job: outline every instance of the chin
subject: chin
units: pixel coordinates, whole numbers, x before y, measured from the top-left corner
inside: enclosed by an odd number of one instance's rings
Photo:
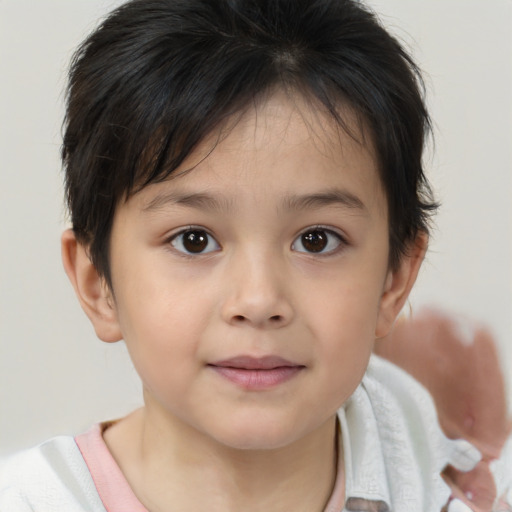
[[[276,450],[288,446],[302,437],[296,428],[291,428],[282,424],[275,420],[269,423],[261,421],[254,421],[254,420],[246,425],[233,423],[225,428],[215,433],[212,437],[218,442],[232,449],[248,451]]]

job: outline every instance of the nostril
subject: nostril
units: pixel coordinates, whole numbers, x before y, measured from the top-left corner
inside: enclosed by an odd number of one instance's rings
[[[232,321],[236,323],[242,323],[247,321],[248,319],[246,316],[242,315],[235,315],[232,317]],[[270,317],[269,316],[268,321],[271,323],[280,323],[284,320],[282,315],[274,315]]]

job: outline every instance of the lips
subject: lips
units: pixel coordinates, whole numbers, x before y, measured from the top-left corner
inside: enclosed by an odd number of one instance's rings
[[[247,390],[262,390],[276,387],[290,380],[301,372],[306,367],[277,356],[254,357],[248,356],[237,356],[232,358],[212,363],[208,365],[211,368],[219,375],[225,379]]]
[[[276,356],[253,357],[249,356],[238,356],[229,359],[212,363],[212,366],[234,368],[250,370],[269,370],[281,367],[290,367],[301,366],[280,357]]]

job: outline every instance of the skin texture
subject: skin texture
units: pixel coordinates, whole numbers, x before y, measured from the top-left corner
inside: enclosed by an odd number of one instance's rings
[[[110,342],[124,339],[144,387],[145,408],[106,430],[105,439],[139,499],[152,511],[167,510],[171,502],[176,510],[265,510],[323,510],[335,478],[335,412],[360,383],[375,341],[389,332],[413,285],[424,254],[426,240],[421,237],[395,271],[389,270],[387,208],[372,149],[332,126],[332,122],[301,99],[278,93],[248,111],[220,139],[217,133],[199,147],[180,170],[193,169],[167,182],[149,185],[117,207],[111,241],[111,259],[113,290],[109,290],[70,231],[63,235],[63,258],[69,277],[100,338]],[[245,387],[218,371],[219,362],[242,356],[283,358],[298,370],[289,378],[259,390],[252,379]],[[192,227],[207,241],[203,253],[187,254],[182,233]],[[328,245],[319,253],[306,249],[303,236],[320,231]]]
[[[452,468],[446,470],[445,477],[452,485],[454,494],[476,511],[490,511],[496,497],[496,490],[489,468],[489,462],[498,457],[511,430],[511,422],[507,409],[504,381],[495,341],[490,330],[465,318],[451,315],[437,309],[425,308],[407,319],[401,318],[388,336],[376,344],[375,352],[400,366],[410,373],[428,389],[434,398],[441,426],[449,438],[465,438],[476,446],[483,455],[483,459],[474,470],[468,473],[462,473]]]

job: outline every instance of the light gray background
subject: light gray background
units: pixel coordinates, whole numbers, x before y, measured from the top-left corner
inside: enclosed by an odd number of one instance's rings
[[[78,433],[96,421],[118,417],[140,404],[140,386],[122,343],[107,345],[99,342],[80,309],[60,264],[59,234],[65,225],[59,157],[60,129],[66,68],[73,50],[106,11],[119,3],[111,0],[0,0],[0,405],[0,454],[4,454],[60,433]],[[491,324],[497,336],[508,375],[512,368],[512,72],[512,0],[370,0],[387,25],[409,45],[427,75],[431,112],[436,124],[437,150],[426,162],[438,196],[443,203],[427,262],[411,301],[414,309],[423,303],[434,303]]]

